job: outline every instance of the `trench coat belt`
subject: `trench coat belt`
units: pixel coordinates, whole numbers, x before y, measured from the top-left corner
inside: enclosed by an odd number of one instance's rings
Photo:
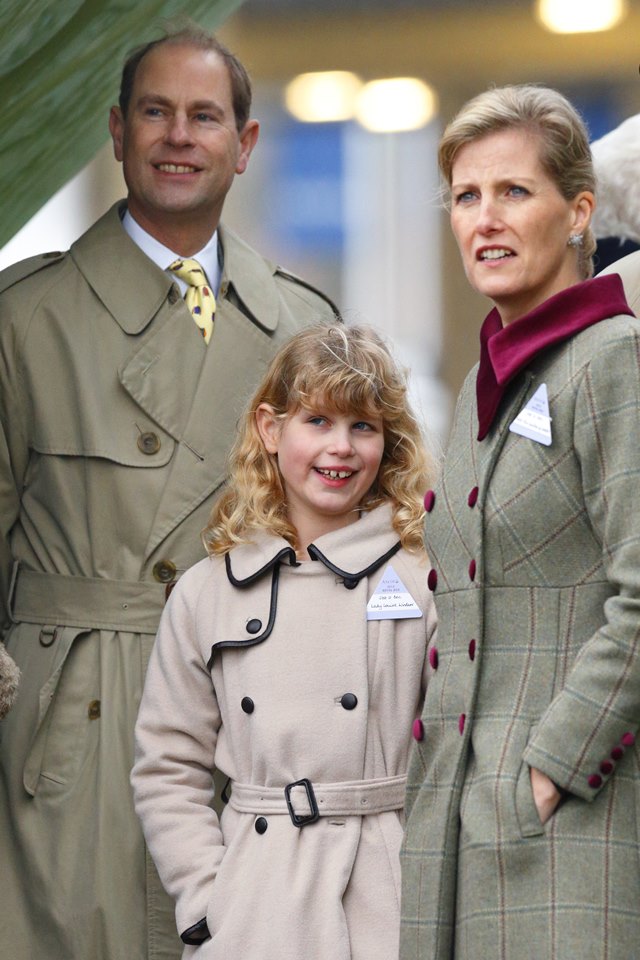
[[[25,569],[15,564],[9,601],[12,621],[110,630],[122,632],[153,634],[157,632],[160,616],[165,604],[165,584],[62,575]]]
[[[312,783],[320,816],[344,816],[374,814],[402,809],[405,801],[406,775],[348,782]],[[289,814],[283,787],[264,787],[233,782],[229,804],[235,811],[253,814]],[[291,794],[291,801],[297,815],[306,816],[310,811],[306,789],[294,788]]]

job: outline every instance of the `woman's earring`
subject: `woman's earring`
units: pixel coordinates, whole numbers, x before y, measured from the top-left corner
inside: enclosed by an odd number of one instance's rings
[[[580,248],[583,243],[583,234],[572,234],[567,241],[567,245],[574,248]]]

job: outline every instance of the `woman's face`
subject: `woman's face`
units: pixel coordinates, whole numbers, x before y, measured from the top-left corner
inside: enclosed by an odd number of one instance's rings
[[[504,325],[525,314],[559,291],[580,281],[577,249],[566,246],[570,235],[585,232],[593,207],[593,195],[585,191],[570,201],[564,199],[540,162],[541,141],[539,135],[529,130],[514,128],[491,133],[467,144],[459,150],[452,168],[451,206],[451,223],[462,257],[467,278],[475,290],[494,301]]]

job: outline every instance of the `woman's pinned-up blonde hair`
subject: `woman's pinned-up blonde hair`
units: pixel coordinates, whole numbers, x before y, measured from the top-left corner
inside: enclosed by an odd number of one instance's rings
[[[586,125],[578,112],[567,98],[556,89],[534,84],[517,84],[491,88],[476,96],[464,105],[447,125],[440,141],[438,152],[439,168],[447,186],[451,187],[453,165],[460,149],[467,144],[495,132],[513,129],[526,129],[540,137],[540,162],[565,200],[570,201],[584,190],[596,194],[596,180]],[[582,246],[579,250],[579,264],[582,277],[586,279],[593,274],[593,254],[597,245],[592,230],[589,226],[584,233]]]
[[[296,546],[296,532],[288,518],[285,493],[276,456],[267,452],[257,428],[256,412],[261,403],[270,404],[282,422],[301,408],[318,404],[340,413],[382,417],[384,433],[384,450],[377,479],[359,507],[364,510],[371,509],[387,499],[392,504],[393,526],[405,548],[417,552],[422,549],[423,495],[433,477],[433,464],[424,441],[421,427],[409,404],[406,376],[393,357],[380,335],[368,327],[337,324],[314,325],[297,334],[279,350],[241,419],[237,438],[229,457],[229,478],[226,490],[214,506],[202,538],[209,553],[222,554],[238,543],[250,541],[252,532],[263,530],[283,537]]]

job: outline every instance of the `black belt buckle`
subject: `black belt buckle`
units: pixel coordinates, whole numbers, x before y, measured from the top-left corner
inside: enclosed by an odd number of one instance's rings
[[[303,779],[293,782],[285,786],[284,790],[285,798],[289,814],[294,827],[301,828],[317,821],[320,816],[316,799],[312,784],[308,778]],[[306,815],[299,815],[295,813],[291,800],[291,792],[293,788],[301,785],[305,789],[311,813]]]

